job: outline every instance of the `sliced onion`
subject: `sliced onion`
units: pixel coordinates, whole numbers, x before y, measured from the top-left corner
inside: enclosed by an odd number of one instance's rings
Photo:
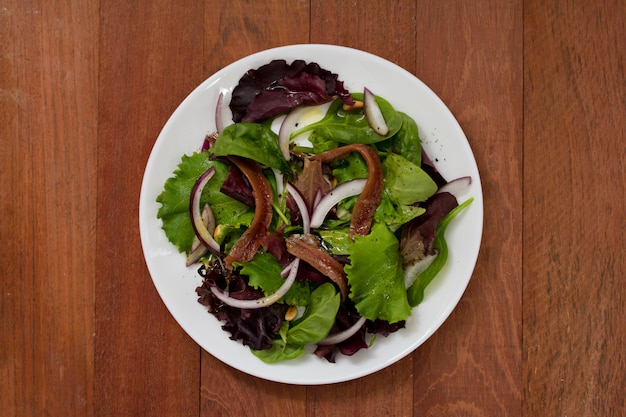
[[[346,198],[361,194],[362,193],[367,181],[366,179],[356,179],[340,184],[324,196],[319,202],[311,215],[310,228],[316,228],[320,227],[329,211],[340,201]]]
[[[418,275],[428,268],[438,255],[438,251],[436,250],[435,254],[427,255],[421,260],[413,265],[409,266],[404,270],[405,288],[407,289],[411,287],[414,283]]]
[[[203,256],[205,255],[208,249],[200,240],[198,236],[194,234],[194,238],[192,242],[191,248],[188,255],[186,265],[190,266],[199,260]],[[209,205],[205,203],[201,216],[202,220],[210,234],[212,235],[215,229],[216,225],[215,218],[213,213]]]
[[[301,106],[294,109],[286,116],[281,125],[278,134],[278,141],[281,152],[286,160],[290,160],[289,143],[291,138],[291,134],[299,127],[301,118],[308,112],[310,108]]]
[[[225,292],[216,287],[211,287],[212,293],[220,300],[227,305],[237,308],[244,309],[254,309],[266,307],[275,303],[286,294],[294,283],[298,270],[300,260],[297,257],[292,263],[285,268],[285,270],[290,270],[286,280],[276,292],[268,296],[257,299],[245,300],[236,299],[231,297]]]
[[[215,121],[216,129],[217,133],[221,133],[225,127],[232,123],[232,115],[230,112],[230,110],[226,104],[225,96],[224,92],[220,92],[217,102],[215,112]]]
[[[271,168],[274,175],[276,182],[277,194],[280,198],[283,195],[284,191],[284,175],[280,170],[275,168]]]
[[[346,340],[351,337],[359,331],[366,322],[366,318],[362,316],[351,327],[345,330],[327,337],[323,340],[318,343],[318,345],[332,345],[340,343]]]
[[[372,129],[378,134],[384,136],[389,133],[389,129],[383,116],[380,108],[376,100],[375,96],[368,88],[364,88],[364,94],[363,98],[364,106],[364,113],[369,124]]]
[[[318,206],[323,196],[322,191],[321,189],[318,189],[314,197],[313,208],[314,211],[317,206]]]
[[[441,187],[437,192],[438,193],[447,192],[451,194],[458,199],[458,197],[467,191],[472,182],[471,176],[466,176],[464,177],[460,177],[449,182]]]
[[[299,190],[293,185],[289,182],[286,187],[288,191],[294,199],[300,211],[303,223],[304,234],[308,234],[310,231],[310,218],[309,211],[307,207],[303,197]]]
[[[192,224],[196,235],[202,244],[207,247],[210,251],[217,255],[221,254],[219,245],[215,240],[207,228],[207,225],[203,222],[201,213],[200,212],[200,201],[203,189],[215,173],[215,169],[211,167],[200,176],[193,187],[191,195],[190,210]]]

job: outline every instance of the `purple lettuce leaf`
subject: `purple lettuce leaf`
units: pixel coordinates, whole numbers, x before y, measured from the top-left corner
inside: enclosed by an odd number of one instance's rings
[[[223,290],[228,290],[231,297],[241,299],[255,299],[264,296],[261,292],[248,286],[245,277],[235,274],[230,274],[226,280],[222,271],[212,268],[208,269],[202,266],[198,272],[203,278],[202,284],[196,288],[199,303],[207,307],[209,313],[213,314],[222,324],[222,329],[231,334],[230,339],[237,341],[256,350],[269,349],[272,345],[275,335],[281,328],[287,306],[277,303],[270,306],[256,309],[241,309],[228,306],[215,297],[211,291],[211,287],[215,286]]]
[[[241,78],[238,84],[233,90],[230,105],[234,122],[260,122],[284,113],[300,105],[313,105],[320,104],[330,101],[338,96],[347,104],[354,104],[351,95],[343,86],[343,82],[338,80],[338,75],[322,68],[316,63],[307,63],[302,60],[296,60],[289,64],[284,60],[274,60],[256,69],[251,69]]]
[[[400,252],[405,266],[414,264],[426,256],[434,254],[433,244],[439,222],[445,215],[458,205],[456,198],[451,194],[446,192],[442,192],[434,195],[426,201],[424,206],[425,210],[423,214],[404,225],[401,232],[400,247]]]

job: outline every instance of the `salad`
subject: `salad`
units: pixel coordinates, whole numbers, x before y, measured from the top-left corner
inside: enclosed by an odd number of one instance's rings
[[[187,266],[197,268],[203,282],[196,290],[199,302],[223,324],[222,328],[266,363],[295,359],[309,350],[333,363],[338,354],[349,355],[371,346],[377,335],[387,336],[402,329],[413,308],[423,300],[424,290],[447,261],[446,227],[473,199],[459,202],[455,196],[470,185],[471,177],[444,179],[421,147],[417,123],[382,97],[366,89],[355,93],[347,90],[338,76],[312,62],[276,60],[246,73],[233,90],[228,104],[226,96],[221,94],[215,109],[216,131],[206,136],[195,153],[183,156],[177,169],[167,181],[157,200],[161,205],[157,213],[168,240],[187,256]]]

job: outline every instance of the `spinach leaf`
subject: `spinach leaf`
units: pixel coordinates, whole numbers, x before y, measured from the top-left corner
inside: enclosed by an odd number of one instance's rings
[[[439,252],[437,256],[429,266],[422,272],[418,275],[414,283],[407,291],[409,304],[413,307],[417,305],[423,301],[425,288],[431,283],[434,278],[441,270],[447,261],[448,255],[448,247],[445,238],[445,233],[448,226],[453,219],[465,208],[471,204],[474,198],[470,198],[452,210],[445,216],[439,222],[433,244],[433,248],[437,249]]]
[[[298,345],[302,346],[319,342],[327,336],[333,326],[340,303],[340,296],[332,283],[325,283],[316,288],[312,293],[307,307],[303,316],[293,322],[287,332],[286,337],[287,343],[291,345]]]
[[[389,102],[382,97],[376,96],[376,100],[380,107],[384,118],[389,128],[389,133],[384,136],[377,134],[369,125],[362,109],[346,110],[343,109],[343,103],[339,100],[335,100],[329,108],[325,117],[321,120],[306,126],[292,133],[292,138],[307,131],[314,131],[316,135],[328,141],[333,141],[345,144],[360,143],[367,144],[371,144],[385,140],[396,134],[400,129],[402,125],[402,118]],[[352,95],[355,100],[362,100],[363,93],[353,93]]]
[[[395,154],[388,154],[382,164],[383,173],[385,180],[385,189],[394,203],[401,205],[407,205],[426,200],[436,192],[438,188],[436,184],[429,175],[418,166],[399,155]]]
[[[399,154],[411,162],[418,166],[421,166],[422,149],[417,125],[413,118],[404,113],[399,112],[402,122],[402,126],[394,136],[387,140],[376,145],[380,151]]]
[[[361,155],[355,152],[351,152],[343,158],[332,162],[332,176],[340,183],[355,179],[364,178],[368,177],[369,173],[367,165]]]
[[[294,359],[302,355],[305,351],[303,346],[288,344],[284,341],[280,339],[273,340],[272,346],[268,349],[262,350],[257,350],[251,349],[251,352],[265,363],[276,363],[282,361]]]
[[[285,280],[281,275],[282,268],[278,261],[274,256],[266,252],[260,251],[255,254],[253,259],[243,264],[235,263],[234,266],[241,266],[240,274],[248,276],[249,280],[248,284],[252,287],[256,289],[260,288],[265,295],[270,295],[278,290]],[[299,305],[304,306],[308,304],[310,293],[308,282],[295,281],[292,286],[279,302],[283,302],[289,305]]]
[[[398,251],[399,243],[394,234],[383,224],[375,223],[372,227],[370,234],[365,236],[355,236],[354,243],[349,247],[350,264],[345,266],[348,282],[351,288],[350,297],[354,302],[357,310],[361,315],[371,320],[385,320],[392,323],[407,319],[411,312],[404,283],[404,276],[401,259]]]
[[[218,137],[215,144],[211,149],[216,156],[228,156],[235,155],[251,159],[256,161],[263,165],[277,169],[283,172],[290,172],[290,168],[279,148],[277,135],[271,129],[267,124],[247,123],[235,123],[225,128]]]

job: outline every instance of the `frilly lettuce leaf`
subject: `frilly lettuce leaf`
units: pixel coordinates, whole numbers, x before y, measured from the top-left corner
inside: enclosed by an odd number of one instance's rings
[[[365,236],[355,236],[354,243],[349,248],[350,265],[346,265],[345,269],[351,290],[350,296],[360,314],[370,320],[384,320],[393,323],[404,320],[410,315],[411,309],[408,302],[405,288],[402,261],[399,254],[399,242],[393,233],[383,224],[375,223],[372,227],[370,234]]]
[[[228,166],[223,162],[209,159],[209,154],[205,152],[200,153],[196,152],[190,155],[183,155],[180,163],[172,176],[165,183],[163,192],[155,200],[161,204],[156,216],[163,221],[162,227],[171,243],[175,245],[181,253],[187,252],[192,244],[194,233],[189,212],[189,207],[191,191],[195,183],[202,173],[211,167],[215,167],[215,174],[205,187],[201,200],[201,205],[209,203],[215,216],[217,224],[228,224],[236,222],[252,209],[219,192],[220,187],[228,173]]]

